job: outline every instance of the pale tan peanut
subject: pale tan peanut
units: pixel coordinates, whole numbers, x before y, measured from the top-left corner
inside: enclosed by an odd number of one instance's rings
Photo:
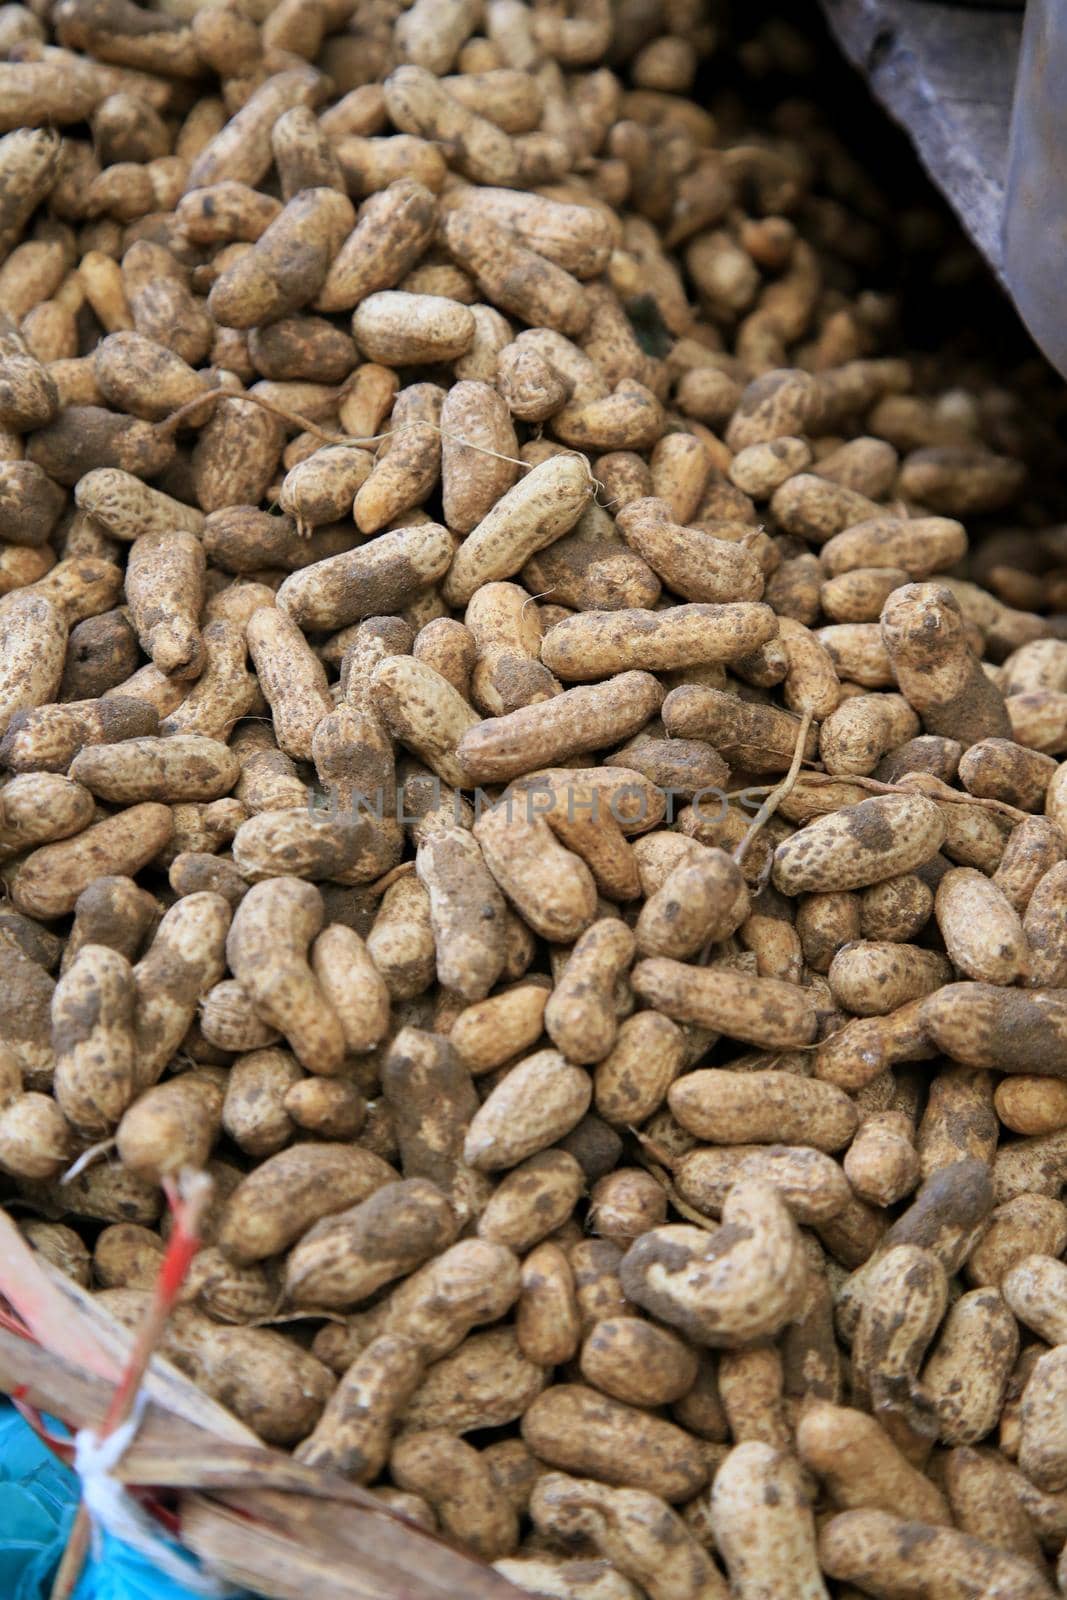
[[[521,1420],[522,1437],[537,1458],[551,1466],[592,1475],[605,1482],[648,1491],[672,1502],[690,1498],[706,1482],[706,1469],[694,1441],[675,1425],[577,1384],[557,1384],[535,1399]]]
[[[594,1080],[596,1111],[609,1123],[633,1125],[642,1123],[664,1103],[670,1085],[682,1070],[685,1053],[685,1040],[681,1030],[667,1018],[655,1012],[645,1011],[621,1021],[612,1049],[597,1065]]]
[[[493,1193],[479,1219],[478,1232],[480,1237],[505,1245],[519,1254],[525,1254],[569,1219],[586,1186],[583,1172],[574,1157],[562,1150],[550,1150],[537,1154],[510,1172]]]
[[[516,1312],[516,1334],[519,1348],[528,1359],[545,1368],[570,1360],[576,1354],[580,1340],[580,1325],[573,1273],[563,1249],[548,1240],[534,1248],[526,1257],[522,1265],[521,1292]]]
[[[319,1137],[334,1140],[356,1139],[367,1121],[367,1103],[357,1089],[346,1080],[311,1077],[296,1084],[285,1094],[284,1109],[297,1126]]]
[[[312,1433],[297,1447],[295,1458],[314,1466],[330,1468],[359,1483],[376,1479],[387,1460],[395,1421],[418,1383],[424,1364],[418,1348],[399,1336],[384,1335],[372,1341],[350,1367],[330,1397]]]
[[[478,716],[448,680],[427,664],[406,656],[396,655],[383,658],[374,669],[370,687],[373,706],[399,741],[422,759],[445,782],[459,789],[467,785],[466,773],[456,753],[465,731],[478,724]]]
[[[549,670],[540,663],[541,627],[537,607],[530,604],[530,596],[518,584],[488,583],[478,590],[467,606],[465,621],[478,651],[470,682],[470,699],[487,716],[504,715],[521,705],[535,703],[560,692],[560,686]]]
[[[279,1032],[259,1018],[248,995],[234,979],[214,984],[200,1003],[199,1012],[200,1033],[210,1043],[226,1051],[256,1051],[276,1043],[281,1036]]]
[[[163,534],[147,533],[137,538],[131,547],[126,578],[126,597],[142,647],[162,673],[181,679],[198,677],[204,666],[204,647],[199,628],[199,615],[203,605],[205,564],[204,549],[195,535],[184,530]]]
[[[462,174],[473,182],[490,185],[513,183],[517,175],[518,158],[511,140],[502,130],[451,96],[441,83],[420,64],[397,67],[384,84],[385,99],[391,121],[401,132],[444,143],[455,152],[453,158]]]
[[[683,528],[671,521],[669,502],[653,498],[633,501],[618,512],[617,525],[628,545],[660,576],[667,587],[687,600],[697,602],[731,602],[760,599],[765,584],[758,560],[741,544],[692,527]]]
[[[961,524],[945,517],[896,518],[883,513],[866,521],[856,521],[822,547],[821,559],[832,577],[861,568],[901,568],[913,579],[923,579],[935,572],[954,566],[966,553],[967,537]]]
[[[308,962],[308,947],[321,928],[323,913],[321,896],[312,886],[297,879],[281,877],[254,885],[235,912],[225,948],[232,973],[246,990],[262,1018],[282,1031],[302,1064],[309,1070],[331,1075],[339,1071],[346,1046],[340,1018],[328,1003]]]
[[[653,822],[664,808],[663,799],[640,775],[621,768],[610,774],[600,769],[562,768],[534,773],[512,785],[508,793],[517,805],[524,803],[529,817],[544,816],[555,836],[587,864],[603,897],[613,900],[632,900],[640,891],[639,869],[626,835]]]
[[[476,646],[473,636],[463,623],[449,617],[438,617],[425,624],[416,635],[412,651],[414,659],[426,662],[450,682],[464,698],[469,698],[471,673],[476,660]]]
[[[441,238],[452,257],[472,275],[486,299],[499,308],[529,324],[574,337],[583,333],[592,314],[586,292],[574,276],[507,232],[503,232],[478,208],[461,208],[446,212],[441,225]]]
[[[557,1556],[525,1555],[520,1557],[499,1559],[492,1564],[495,1571],[522,1590],[554,1600],[637,1600],[639,1591],[633,1583],[607,1561],[566,1559]]]
[[[901,692],[921,717],[926,731],[958,738],[966,748],[988,737],[1011,738],[1011,724],[1002,694],[984,673],[967,640],[963,614],[953,594],[935,584],[910,584],[892,593],[882,612],[882,633]]]
[[[540,656],[547,667],[565,681],[591,679],[635,668],[656,671],[677,669],[711,661],[726,661],[749,654],[773,636],[777,621],[766,606],[750,604],[716,606],[679,605],[664,613],[637,610],[587,611],[559,623],[544,636]]]
[[[174,352],[139,333],[130,331],[109,334],[97,347],[92,356],[94,374],[101,396],[114,408],[148,421],[157,421],[209,392],[209,384]],[[206,420],[210,408],[206,407],[200,420]]]
[[[506,318],[489,305],[474,304],[469,307],[475,324],[474,336],[466,352],[454,362],[453,370],[458,381],[496,382],[499,355],[512,341],[512,329]]]
[[[880,694],[859,694],[843,701],[827,716],[820,729],[819,750],[825,769],[833,774],[868,775],[874,771],[885,754],[919,732],[919,720],[903,696]]]
[[[612,244],[613,224],[606,211],[584,204],[572,204],[510,188],[504,189],[480,186],[476,189],[456,185],[444,198],[448,209],[471,209],[494,220],[516,236],[524,245],[581,279],[594,278],[605,268]],[[465,85],[469,94],[479,78],[468,75],[449,81],[449,92],[458,94]],[[538,87],[531,78],[521,76],[516,79],[525,97]],[[505,74],[492,74],[503,81]]]
[[[815,891],[837,891],[864,887],[909,871],[929,860],[944,842],[945,825],[938,807],[922,796],[887,795],[867,800],[820,817],[776,847],[773,879],[777,889],[786,894]]]
[[[86,1288],[90,1285],[91,1255],[75,1231],[61,1224],[29,1220],[22,1223],[20,1231],[34,1249],[75,1282]]]
[[[441,589],[447,603],[458,606],[468,603],[481,585],[513,576],[535,553],[570,531],[591,499],[593,487],[587,462],[577,454],[563,454],[539,463],[504,494],[474,528],[455,555]]]
[[[205,1165],[220,1128],[224,1088],[212,1072],[188,1072],[147,1090],[125,1111],[116,1133],[117,1148],[124,1165],[136,1175],[155,1183],[187,1166],[199,1168]]]
[[[220,619],[206,623],[202,635],[206,659],[203,673],[181,704],[160,722],[160,734],[169,738],[180,735],[227,741],[237,721],[256,707],[258,696],[258,683],[246,669],[247,650],[244,629],[238,623]]]
[[[849,1200],[848,1186],[838,1165],[825,1154],[810,1146],[766,1145],[737,1143],[721,1148],[699,1148],[681,1157],[673,1171],[678,1191],[689,1204],[708,1215],[720,1213],[733,1182],[752,1177],[775,1187],[796,1219],[801,1223],[821,1222],[842,1212]]]
[[[845,1174],[854,1192],[872,1204],[888,1207],[918,1186],[921,1174],[920,1162],[914,1146],[914,1130],[910,1119],[905,1112],[889,1110],[865,1116],[843,1161]]]
[[[791,763],[801,730],[800,719],[772,705],[744,701],[719,689],[684,683],[667,694],[662,707],[663,722],[671,737],[706,739],[732,764],[754,773],[786,771]],[[814,759],[817,748],[817,734],[810,726],[804,742],[805,757]]]
[[[596,912],[596,886],[585,861],[558,843],[543,816],[529,815],[520,800],[484,810],[475,825],[475,837],[482,850],[484,861],[503,891],[535,933],[561,943],[576,939],[593,920]]]
[[[1024,1558],[1039,1569],[1044,1563],[1038,1536],[1016,1488],[1017,1471],[1000,1453],[963,1446],[952,1450],[945,1459],[945,1485],[956,1521],[961,1530],[984,1542]]]
[[[368,953],[394,999],[405,999],[423,993],[432,981],[435,971],[435,948],[431,923],[429,894],[413,875],[406,875],[388,887],[382,899],[380,909],[367,938]]]
[[[770,505],[771,514],[782,530],[823,546],[842,530],[877,516],[883,509],[865,496],[845,486],[810,473],[798,473],[787,478],[771,496]],[[858,564],[871,565],[869,561]]]
[[[61,970],[65,971],[84,944],[106,944],[133,962],[141,951],[147,935],[157,927],[163,909],[154,897],[138,887],[131,878],[120,876],[104,876],[95,880],[78,898],[72,928],[62,955]]]
[[[819,1541],[819,1556],[824,1572],[832,1577],[859,1585],[862,1592],[886,1595],[922,1593],[932,1600],[950,1600],[970,1585],[993,1600],[1049,1600],[1050,1588],[1030,1562],[951,1528],[933,1528],[921,1521],[908,1521],[882,1510],[866,1509],[842,1512],[823,1527]]]
[[[129,473],[117,468],[98,468],[83,475],[75,487],[75,499],[78,506],[113,537],[132,542],[146,533],[166,534],[176,529],[199,534],[204,526],[203,514],[195,508],[187,505],[142,482]]]
[[[73,702],[67,705],[47,704],[15,713],[0,745],[0,757],[12,771],[67,770],[83,746],[108,744],[114,750],[122,747],[116,742],[149,734],[155,744],[159,717],[143,702],[130,698],[115,696],[87,702]]]
[[[842,1008],[861,1016],[883,1015],[935,991],[952,977],[951,966],[940,953],[909,944],[860,940],[844,946],[835,956],[828,971],[828,981],[835,999]]]
[[[432,236],[437,209],[433,194],[420,183],[403,178],[368,198],[360,209],[358,221],[331,261],[324,282],[312,301],[317,310],[331,312],[350,309],[371,293],[394,288],[421,256]]]
[[[330,264],[355,222],[355,212],[347,197],[330,188],[307,188],[292,197],[255,243],[217,278],[208,298],[209,313],[223,326],[246,328],[287,315],[310,303],[322,289]]]
[[[634,930],[640,955],[686,959],[708,944],[725,939],[741,925],[749,911],[749,896],[740,870],[724,850],[712,849],[692,863],[679,865],[646,901]]]
[[[654,1229],[638,1239],[623,1258],[620,1274],[626,1297],[699,1344],[732,1347],[778,1332],[798,1312],[805,1293],[806,1265],[797,1227],[776,1189],[760,1179],[743,1178],[733,1184],[723,1204],[723,1229],[710,1235],[696,1228],[674,1226]]]
[[[430,141],[404,134],[372,138],[359,132],[339,136],[334,143],[334,151],[348,190],[354,196],[364,196],[386,188],[399,179],[414,179],[436,195],[443,188],[447,174],[445,160],[437,146]]]
[[[518,1542],[518,1525],[515,1510],[492,1482],[489,1470],[477,1450],[448,1431],[433,1429],[403,1435],[394,1445],[390,1459],[390,1470],[394,1482],[407,1490],[421,1494],[433,1506],[444,1532],[453,1540],[488,1561],[514,1551]]]
[[[1022,973],[1028,961],[1027,940],[1019,917],[1005,897],[985,875],[971,868],[959,867],[946,872],[938,886],[935,904],[935,913],[950,959],[959,971],[983,983],[1010,984]]]
[[[821,1600],[828,1594],[819,1572],[814,1520],[805,1495],[800,1468],[792,1455],[759,1440],[737,1444],[720,1466],[711,1493],[711,1519],[715,1540],[729,1572],[731,1593],[741,1600],[767,1600],[790,1589],[807,1600]]]
[[[635,1317],[599,1321],[582,1346],[580,1364],[582,1375],[589,1384],[614,1398],[640,1406],[658,1406],[679,1399],[691,1388],[697,1373],[697,1357],[675,1334]]]
[[[1025,959],[1023,982],[1028,987],[1067,987],[1067,921],[1063,914],[1067,885],[1067,863],[1059,862],[1041,877],[1031,896],[1023,918],[1023,930],[1028,948]]]
[[[170,837],[173,826],[171,810],[165,805],[147,803],[130,807],[91,825],[72,837],[40,847],[22,860],[9,885],[14,906],[28,915],[48,919],[71,913],[80,894],[102,873],[133,875],[154,858]]]
[[[1004,1299],[1018,1320],[1051,1345],[1064,1344],[1063,1333],[1067,1325],[1067,1267],[1059,1260],[1048,1255],[1030,1254],[1019,1260],[1005,1273],[1000,1286]]]
[[[493,1090],[471,1121],[464,1146],[464,1160],[480,1172],[511,1168],[555,1142],[577,1125],[588,1109],[593,1092],[589,1076],[568,1062],[557,1050],[542,1050],[516,1064]]]
[[[1024,992],[984,983],[948,985],[922,1002],[921,1022],[931,1040],[949,1057],[969,1067],[991,1067],[1003,1072],[1039,1073],[1058,1077],[1067,1073],[1067,997],[1061,989],[1036,989]]]
[[[809,992],[774,979],[757,978],[723,968],[696,968],[663,958],[650,958],[638,962],[630,978],[635,992],[648,1004],[678,1022],[694,1023],[765,1048],[791,1048],[813,1042],[816,1030],[815,1010]]]
[[[445,1038],[406,1025],[395,1035],[381,1068],[383,1097],[390,1111],[402,1168],[406,1177],[425,1177],[437,1185],[463,1221],[480,1212],[487,1198],[488,1184],[471,1171],[463,1150],[479,1102],[469,1075],[457,1062]]]
[[[843,622],[816,630],[817,636],[831,657],[841,679],[857,683],[868,689],[892,688],[896,682],[889,653],[883,640],[879,623],[875,622]]]
[[[301,627],[318,630],[341,628],[364,617],[401,608],[446,572],[454,548],[445,528],[429,523],[385,533],[355,549],[324,558],[287,577],[277,592],[279,604]]]
[[[614,918],[606,918],[593,923],[578,939],[548,1000],[544,1015],[545,1028],[554,1044],[571,1061],[586,1065],[602,1060],[613,1047],[617,1031],[614,1001],[615,986],[627,971],[634,954],[634,936],[625,925]]]
[[[740,490],[756,499],[768,499],[786,479],[805,469],[811,463],[811,449],[805,440],[797,437],[783,436],[745,447],[734,455],[728,470],[728,477]]]
[[[550,1471],[539,1479],[534,1489],[530,1509],[536,1527],[544,1535],[568,1543],[588,1542],[609,1558],[618,1572],[633,1580],[651,1600],[725,1600],[726,1588],[710,1557],[662,1495],[637,1488],[611,1488],[595,1481]],[[513,1562],[512,1568],[527,1565]]]
[[[222,1113],[222,1128],[247,1155],[257,1158],[272,1155],[289,1141],[296,1129],[283,1104],[289,1089],[303,1078],[302,1070],[292,1056],[280,1049],[256,1048],[241,1056],[230,1069]]]
[[[55,1054],[54,1092],[60,1108],[70,1124],[86,1135],[109,1135],[136,1093],[133,974],[127,959],[105,946],[86,945],[56,986],[52,999],[52,1047]]]
[[[960,781],[970,794],[999,799],[1024,810],[1035,811],[1041,808],[1047,787],[1056,770],[1056,763],[1051,757],[1008,740],[991,738],[977,743],[964,753],[960,763]]]
[[[518,983],[511,988],[467,1007],[459,1013],[449,1032],[449,1041],[460,1060],[475,1077],[493,1070],[535,1043],[542,1033],[544,1011],[549,992],[547,984],[536,982]]]
[[[853,568],[827,580],[822,586],[820,596],[822,610],[836,624],[876,624],[890,592],[908,582],[908,575],[901,567],[872,566]]]
[[[369,295],[357,306],[352,319],[352,334],[361,353],[367,361],[396,366],[407,366],[454,360],[463,355],[473,341],[475,326],[473,315],[465,305],[438,295],[413,293],[396,290],[382,290]]]
[[[1003,1080],[997,1087],[994,1098],[998,1117],[1002,1123],[1013,1131],[1028,1135],[1049,1133],[1067,1125],[1067,1086],[1057,1079],[1021,1075]]]
[[[716,1373],[719,1395],[727,1420],[730,1434],[735,1444],[757,1439],[777,1449],[790,1450],[792,1445],[792,1430],[785,1412],[783,1389],[784,1371],[782,1355],[774,1346],[765,1343],[754,1345],[740,1351],[722,1351],[718,1357]]]
[[[637,1238],[666,1221],[666,1196],[662,1186],[651,1174],[642,1169],[622,1166],[605,1173],[592,1187],[587,1224],[598,1234],[624,1251]]]
[[[356,494],[372,473],[373,459],[369,452],[343,445],[333,445],[320,449],[290,468],[283,482],[278,502],[282,511],[294,517],[298,534],[305,535],[313,528],[349,515]]]
[[[905,873],[868,888],[863,893],[860,903],[861,930],[865,939],[899,942],[907,942],[920,933],[929,920],[934,908],[934,895],[927,883],[916,873]]]
[[[864,1291],[852,1344],[854,1395],[862,1407],[874,1410],[894,1439],[906,1450],[911,1434],[929,1437],[938,1429],[933,1400],[918,1381],[919,1367],[945,1311],[948,1291],[945,1270],[935,1254],[914,1244],[893,1244],[874,1260],[863,1279]]]
[[[94,744],[83,749],[71,764],[70,775],[100,798],[115,804],[127,805],[150,800],[183,801],[216,799],[230,791],[239,773],[239,762],[225,744],[197,733],[178,733],[167,739],[135,738],[116,744]]]
[[[67,644],[68,624],[62,608],[44,595],[28,590],[7,594],[0,605],[0,706],[0,732],[4,731],[19,712],[52,700],[59,686]]]
[[[845,945],[860,936],[862,902],[856,895],[846,892],[828,892],[801,896],[796,911],[796,926],[805,960],[812,971],[827,972],[836,953]],[[932,907],[931,894],[927,914]]]
[[[1018,1462],[1020,1469],[1039,1489],[1055,1493],[1067,1486],[1067,1444],[1065,1440],[1063,1394],[1067,1361],[1067,1346],[1059,1345],[1037,1359],[1022,1395]]]
[[[450,828],[429,834],[418,846],[415,869],[430,898],[431,924],[433,928],[439,981],[468,1001],[483,1000],[501,974],[505,959],[504,942],[505,902],[474,837],[463,828]]]
[[[512,488],[518,475],[516,436],[504,403],[489,383],[459,382],[448,391],[440,415],[443,513],[447,527],[461,533],[470,533],[489,514],[498,500]]]
[[[668,1105],[682,1126],[706,1141],[730,1145],[750,1143],[801,1142],[822,1150],[837,1150],[851,1139],[857,1124],[856,1109],[846,1094],[832,1085],[786,1073],[770,1071],[734,1072],[718,1068],[688,1073],[674,1082],[668,1094]]]
[[[226,1405],[267,1443],[290,1446],[306,1435],[314,1425],[335,1383],[331,1374],[318,1360],[282,1335],[266,1328],[225,1327],[191,1306],[177,1306],[171,1314],[163,1341],[163,1353],[210,1395]],[[151,1299],[149,1291],[141,1289],[113,1289],[104,1291],[101,1303],[129,1327],[137,1327]]]
[[[996,1207],[992,1213],[985,1231],[968,1258],[965,1269],[968,1280],[978,1286],[989,1285],[999,1287],[1010,1270],[1030,1255],[1058,1256],[1067,1242],[1067,1211],[1058,1200],[1039,1194],[1022,1193]]]
[[[992,1430],[1001,1411],[1008,1381],[1018,1353],[1019,1339],[1006,1279],[1004,1297],[991,1287],[971,1290],[953,1303],[922,1371],[922,1383],[937,1410],[940,1440],[948,1446],[974,1444]]]
[[[345,1307],[358,1305],[395,1278],[406,1276],[452,1242],[458,1221],[444,1196],[427,1179],[415,1178],[399,1183],[389,1183],[352,1208],[325,1217],[304,1234],[286,1259],[286,1294],[293,1304]]]
[[[8,1067],[11,1095],[0,1108],[0,1168],[16,1178],[35,1180],[50,1180],[58,1177],[69,1162],[72,1154],[71,1128],[52,1095],[21,1091],[21,1074],[14,1051],[4,1046],[0,1053],[0,1060]]]
[[[222,896],[207,891],[183,898],[170,907],[160,922],[151,944],[135,968],[136,1006],[137,1080],[139,1089],[156,1083],[195,1019],[200,998],[221,978],[225,970],[225,944],[231,921],[230,905]]]
[[[810,1406],[798,1421],[796,1435],[798,1454],[802,1463],[821,1479],[837,1507],[845,1510],[866,1509],[883,1510],[931,1525],[950,1525],[951,1515],[942,1491],[906,1458],[874,1418],[850,1407],[817,1403]]]
[[[286,612],[272,606],[263,606],[254,612],[247,626],[248,647],[259,677],[260,685],[273,713],[275,733],[280,747],[286,754],[306,760],[311,758],[311,739],[317,724],[334,708],[327,687],[325,671],[311,650],[299,629]]]
[[[35,846],[80,833],[92,821],[93,807],[87,790],[58,774],[34,772],[12,777],[0,791],[0,860],[5,860]]]
[[[473,1326],[499,1320],[519,1296],[520,1284],[519,1262],[505,1247],[476,1239],[466,1239],[448,1248],[397,1286],[381,1307],[381,1330],[400,1335],[418,1345],[428,1362],[439,1360],[460,1345]]]
[[[329,1006],[333,1008],[341,1024],[347,1053],[359,1053],[372,1049],[380,1042],[388,1027],[390,1008],[390,995],[384,980],[376,968],[364,942],[354,930],[339,923],[332,923],[317,935],[311,948],[311,967]]]
[[[502,717],[490,718],[467,730],[457,746],[457,758],[464,774],[463,783],[507,780],[572,757],[584,751],[629,736],[658,710],[663,695],[660,686],[649,673],[625,672],[604,683],[575,688],[536,705],[525,706]]]
[[[369,1150],[350,1145],[303,1143],[273,1155],[243,1178],[226,1203],[217,1241],[223,1252],[241,1266],[281,1252],[323,1217],[357,1204],[385,1184],[396,1181],[396,1171]]]
[[[559,412],[571,394],[571,385],[559,370],[551,364],[539,350],[515,340],[500,351],[497,361],[495,380],[501,396],[510,414],[525,422],[540,423]]]
[[[442,1428],[460,1434],[514,1422],[544,1388],[549,1377],[543,1369],[527,1359],[518,1346],[514,1329],[506,1326],[471,1334],[456,1350],[436,1364],[427,1372],[400,1419],[404,1430]]]

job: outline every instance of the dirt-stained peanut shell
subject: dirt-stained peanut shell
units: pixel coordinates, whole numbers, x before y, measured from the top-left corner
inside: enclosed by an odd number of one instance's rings
[[[797,1227],[776,1188],[758,1179],[743,1178],[733,1184],[723,1205],[723,1228],[710,1235],[687,1225],[654,1229],[640,1237],[625,1255],[619,1271],[627,1297],[698,1344],[730,1348],[778,1332],[798,1311],[805,1292],[806,1266]]]
[[[551,1466],[594,1476],[602,1481],[645,1490],[671,1502],[688,1499],[704,1485],[707,1473],[695,1441],[674,1425],[578,1384],[554,1384],[534,1401],[521,1420],[522,1437],[535,1456]]]

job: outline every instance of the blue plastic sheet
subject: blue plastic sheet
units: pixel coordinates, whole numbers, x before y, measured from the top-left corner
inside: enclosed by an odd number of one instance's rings
[[[75,1513],[78,1499],[77,1478],[45,1447],[10,1404],[0,1404],[0,1595],[5,1600],[47,1600]],[[159,1572],[139,1554],[107,1534],[103,1534],[98,1554],[91,1554],[75,1593],[75,1600],[202,1600],[190,1591]],[[63,1432],[59,1425],[50,1425],[52,1431]]]

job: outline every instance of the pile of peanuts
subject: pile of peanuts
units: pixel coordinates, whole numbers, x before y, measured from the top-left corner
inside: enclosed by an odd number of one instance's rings
[[[935,352],[907,360],[899,298],[884,289],[885,203],[825,118],[792,91],[753,123],[737,85],[767,83],[809,49],[783,20],[735,46],[695,0],[159,0],[33,0],[0,6],[0,1190],[33,1245],[131,1327],[141,1320],[166,1242],[162,1180],[206,1167],[216,1186],[206,1239],[162,1344],[166,1355],[268,1442],[342,1473],[535,1594],[565,1600],[1050,1600],[1067,1519],[1067,760],[1067,536],[1039,482],[1056,437],[1042,379]],[[726,85],[709,98],[695,77],[707,55]]]

